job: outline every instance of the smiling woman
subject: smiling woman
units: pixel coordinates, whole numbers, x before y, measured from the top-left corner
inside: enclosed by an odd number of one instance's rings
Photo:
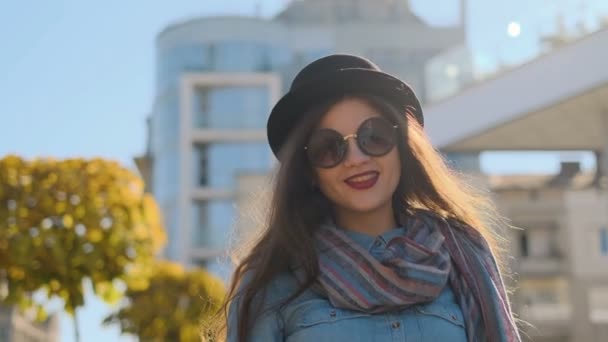
[[[399,182],[401,171],[398,153],[394,147],[397,133],[393,128],[398,126],[381,116],[380,111],[360,98],[346,98],[332,106],[322,119],[309,141],[308,156],[310,161],[316,168],[314,179],[320,190],[333,204],[333,213],[337,221],[343,226],[359,232],[378,234],[397,226],[392,213],[392,196]],[[320,134],[327,137],[320,138]]]
[[[430,143],[423,129],[424,122],[420,102],[406,83],[382,71],[367,59],[350,55],[331,55],[310,63],[295,77],[289,92],[274,106],[267,125],[269,143],[279,162],[266,230],[251,251],[237,267],[225,307],[228,341],[472,341],[520,341],[501,276],[496,233],[489,229],[489,220],[497,220],[491,203],[457,178]]]

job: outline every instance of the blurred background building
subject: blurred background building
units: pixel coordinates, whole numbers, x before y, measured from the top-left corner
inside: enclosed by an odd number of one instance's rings
[[[10,307],[0,306],[0,341],[25,342],[55,342],[59,341],[59,319],[58,315],[51,315],[45,322],[36,322],[35,317],[30,317],[26,314],[20,313],[18,309],[14,307]]]
[[[527,339],[537,341],[602,341],[608,339],[608,181],[608,68],[608,28],[574,34],[561,31],[543,38],[543,47],[533,60],[513,68],[500,68],[493,73],[479,72],[465,43],[465,26],[431,27],[411,12],[408,1],[343,0],[339,1],[304,0],[292,2],[271,20],[252,17],[199,17],[168,26],[157,36],[157,76],[156,93],[149,121],[148,151],[136,161],[164,212],[169,241],[165,256],[188,265],[203,266],[226,279],[230,273],[229,263],[223,256],[236,231],[245,232],[255,223],[240,212],[265,188],[274,161],[265,141],[265,121],[272,106],[286,89],[298,70],[316,58],[337,52],[361,54],[373,60],[383,69],[408,81],[426,104],[427,133],[453,166],[469,175],[474,183],[490,189],[501,213],[522,229],[509,231],[514,309],[521,318],[534,326],[522,328]],[[480,154],[489,151],[594,151],[596,170],[583,172],[577,162],[564,162],[558,175],[532,175],[500,176],[481,173]],[[518,27],[509,25],[509,34],[518,35]],[[461,23],[466,23],[465,11],[461,11]]]
[[[608,202],[606,192],[597,187],[594,174],[580,172],[578,162],[564,162],[559,175],[515,176],[494,176],[489,179],[497,203],[503,215],[509,217],[520,230],[511,230],[507,236],[511,242],[511,267],[515,276],[515,291],[513,299],[515,307],[521,318],[535,327],[524,329],[534,341],[603,341],[608,335],[608,267],[608,231],[606,227],[606,206]]]

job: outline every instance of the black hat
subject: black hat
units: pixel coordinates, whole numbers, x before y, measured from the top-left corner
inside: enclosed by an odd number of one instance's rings
[[[423,123],[423,113],[420,103],[412,89],[404,82],[397,78],[381,71],[379,67],[370,61],[362,57],[351,55],[337,54],[321,58],[304,67],[295,77],[288,92],[278,101],[272,110],[267,123],[267,134],[270,147],[277,158],[280,150],[286,141],[293,128],[297,125],[302,115],[312,106],[330,98],[352,93],[366,93],[378,95],[387,100],[405,113],[407,111],[413,113],[422,127]]]

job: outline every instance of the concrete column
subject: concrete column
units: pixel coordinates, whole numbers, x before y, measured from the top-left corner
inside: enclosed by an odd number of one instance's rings
[[[594,326],[590,320],[590,313],[589,292],[591,287],[599,285],[597,276],[581,274],[577,274],[576,270],[572,270],[571,287],[572,313],[571,328],[572,333],[571,340],[576,342],[597,341],[603,340],[604,337],[598,337],[601,327]],[[602,141],[602,145],[599,150],[597,162],[597,166],[601,176],[599,180],[600,190],[604,194],[608,192],[608,109],[600,114],[601,121],[599,129],[601,130]],[[606,196],[605,203],[601,204],[608,213],[608,196]],[[608,223],[604,220],[604,224]]]
[[[589,293],[590,287],[597,284],[597,278],[584,272],[577,272],[576,267],[583,260],[571,260],[571,277],[570,282],[572,313],[570,341],[599,341],[596,336],[598,328],[592,325],[589,316],[590,312]],[[601,129],[603,141],[598,151],[597,166],[601,176],[599,180],[600,191],[604,193],[608,192],[608,110],[600,114],[601,122]],[[608,211],[608,199],[606,203],[600,204]],[[574,253],[571,257],[576,258],[578,253]],[[573,230],[572,234],[578,233]],[[581,257],[580,252],[578,257]]]
[[[570,342],[593,342],[593,329],[589,317],[589,312],[590,310],[588,301],[589,283],[578,276],[575,276],[571,281],[571,299],[572,303],[571,320],[571,331]]]

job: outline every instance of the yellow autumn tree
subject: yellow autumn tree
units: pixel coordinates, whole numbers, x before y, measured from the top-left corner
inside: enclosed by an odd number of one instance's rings
[[[181,342],[200,341],[202,322],[216,316],[225,295],[225,289],[221,281],[204,270],[200,269],[185,270],[181,265],[165,261],[158,264],[147,288],[143,289],[128,288],[126,292],[122,308],[105,319],[104,324],[118,324],[123,333],[128,333],[138,336],[141,341],[172,341]]]
[[[115,162],[101,159],[72,159],[62,160],[44,159],[26,160],[13,155],[0,159],[0,304],[17,305],[23,309],[37,307],[42,319],[44,315],[42,307],[32,300],[32,293],[43,293],[48,298],[60,297],[64,302],[66,311],[74,315],[76,309],[84,304],[83,281],[89,280],[95,293],[107,301],[117,301],[120,293],[115,286],[126,283],[135,288],[146,288],[147,278],[157,252],[163,245],[166,239],[157,205],[151,196],[145,193],[142,179]],[[76,324],[76,339],[80,335]]]

